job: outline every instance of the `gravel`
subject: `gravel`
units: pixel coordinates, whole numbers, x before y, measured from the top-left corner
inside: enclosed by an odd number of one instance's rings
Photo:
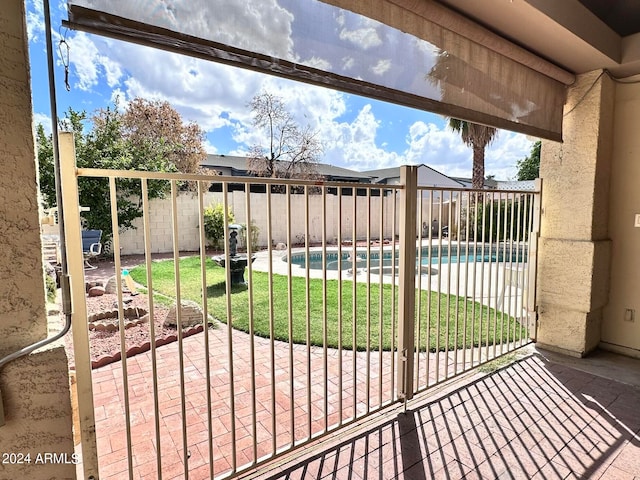
[[[89,330],[89,344],[91,361],[96,362],[106,357],[111,357],[121,351],[121,338],[120,331]],[[150,341],[150,326],[148,321],[125,329],[125,351]],[[87,314],[89,315],[103,311],[110,311],[117,307],[117,294],[106,294],[98,297],[87,297]],[[163,327],[163,322],[169,309],[154,302],[154,323],[156,339],[164,338],[176,334],[176,329],[171,327]],[[129,307],[137,307],[149,310],[147,295],[139,294],[135,296],[124,296],[123,299],[132,299],[126,306]],[[65,337],[66,348],[70,367],[75,365],[73,350],[72,332],[70,331]]]

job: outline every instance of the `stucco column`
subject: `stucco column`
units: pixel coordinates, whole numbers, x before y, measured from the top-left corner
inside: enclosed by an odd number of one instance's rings
[[[48,334],[39,221],[37,172],[32,125],[32,111],[24,0],[2,0],[0,11],[0,169],[0,311],[0,358],[45,338]],[[6,364],[0,371],[0,391],[2,395],[5,424],[0,427],[0,479],[30,479],[75,478],[75,470],[67,359],[62,341]]]
[[[539,326],[537,340],[541,346],[577,356],[583,356],[599,344],[603,308],[608,300],[611,243],[607,234],[609,186],[613,131],[612,127],[615,91],[615,83],[599,70],[578,76],[575,84],[568,90],[563,129],[563,143],[545,141],[542,145],[540,175],[543,179],[542,210],[538,284]]]

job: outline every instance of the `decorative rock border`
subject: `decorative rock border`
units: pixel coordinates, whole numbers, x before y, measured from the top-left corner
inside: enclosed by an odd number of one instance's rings
[[[119,330],[119,311],[116,309],[113,310],[105,311],[94,314],[88,316],[89,330],[106,331],[111,331],[111,332]],[[123,310],[125,329],[147,322],[149,319],[149,315],[146,309],[133,307],[128,307]]]
[[[113,355],[107,355],[91,361],[91,366],[93,370],[115,362],[120,361],[122,357],[121,352],[118,352]],[[151,345],[150,340],[141,344],[130,347],[126,352],[126,357],[128,358],[138,354],[143,353],[151,349]],[[178,337],[177,333],[155,339],[155,346],[158,347],[177,341]],[[183,331],[182,337],[185,338],[195,334],[200,333],[204,330],[202,325],[200,325]]]

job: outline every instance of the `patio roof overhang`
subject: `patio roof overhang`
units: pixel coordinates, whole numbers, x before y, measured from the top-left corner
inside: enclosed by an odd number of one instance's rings
[[[218,0],[205,2],[178,0],[134,2],[114,2],[107,0],[70,0],[68,27],[201,58],[426,110],[448,116],[555,140],[562,140],[562,116],[566,86],[573,81],[573,75],[490,32],[433,1],[413,2],[398,0],[380,0],[369,2],[350,0],[317,1],[263,0],[260,5]]]

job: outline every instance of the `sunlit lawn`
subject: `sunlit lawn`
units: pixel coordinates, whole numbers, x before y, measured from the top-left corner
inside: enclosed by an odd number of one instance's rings
[[[273,274],[270,289],[268,273],[253,271],[252,289],[253,301],[253,328],[256,335],[269,337],[271,318],[273,323],[274,339],[288,341],[290,322],[295,343],[306,343],[308,329],[311,344],[322,346],[326,321],[326,346],[352,349],[353,343],[353,281],[342,280],[341,309],[339,284],[338,280],[327,280],[325,302],[322,281],[318,279],[307,280],[303,277],[292,277],[290,302],[287,276]],[[527,332],[512,317],[461,297],[422,291],[420,346],[423,351],[427,344],[427,324],[429,324],[428,348],[432,351],[460,348],[486,344],[487,334],[491,345],[494,341],[500,343],[526,338]],[[389,283],[382,286],[382,299],[379,284],[371,284],[368,291],[366,283],[356,282],[355,307],[356,329],[356,348],[361,351],[367,347],[367,338],[370,338],[370,348],[390,350],[397,326],[397,301],[392,303],[392,287]],[[208,313],[220,321],[227,322],[225,270],[207,258],[206,265]],[[179,270],[181,299],[202,302],[202,284],[199,257],[180,259]],[[250,323],[249,290],[246,286],[236,285],[231,289],[231,315],[233,327],[248,332]],[[153,290],[169,297],[176,297],[174,261],[168,260],[152,263]],[[146,268],[140,265],[130,272],[136,282],[146,285]],[[370,312],[366,312],[368,296],[371,300]],[[289,303],[291,303],[291,319],[289,315]],[[465,303],[467,316],[465,321]]]

